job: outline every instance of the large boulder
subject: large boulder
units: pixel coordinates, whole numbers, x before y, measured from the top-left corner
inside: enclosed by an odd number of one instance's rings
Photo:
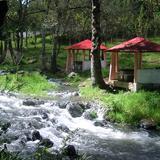
[[[36,131],[33,131],[32,135],[32,139],[33,141],[38,140],[42,140],[42,136],[41,136],[39,131],[35,130]]]
[[[156,129],[156,125],[157,126],[154,120],[150,119],[142,119],[140,122],[140,127],[148,130]]]
[[[69,160],[73,160],[77,158],[78,156],[78,155],[74,146],[73,145],[69,145],[65,148],[66,156],[67,156],[71,159]]]
[[[72,117],[81,117],[84,111],[83,105],[82,107],[79,103],[70,103],[66,105],[68,106],[66,107],[69,112],[70,113]]]

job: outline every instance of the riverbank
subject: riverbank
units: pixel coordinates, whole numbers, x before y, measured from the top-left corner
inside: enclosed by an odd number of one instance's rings
[[[48,92],[56,89],[57,87],[56,83],[50,83],[45,75],[41,74],[38,72],[17,71],[18,72],[11,73],[7,71],[1,71],[0,80],[0,88],[1,92],[3,92],[7,93],[14,92],[25,95],[25,96],[44,97],[42,98],[47,97]]]
[[[114,122],[125,124],[130,124],[135,126],[139,126],[144,120],[148,121],[153,122],[153,124],[157,126],[157,129],[160,125],[160,93],[155,91],[154,92],[144,91],[140,91],[135,93],[131,92],[123,91],[119,91],[116,93],[110,93],[104,90],[101,90],[97,88],[92,88],[90,84],[90,83],[89,79],[84,85],[80,85],[80,92],[82,96],[86,98],[91,100],[95,100],[101,102],[105,107],[106,111],[105,115],[105,119],[109,121]]]

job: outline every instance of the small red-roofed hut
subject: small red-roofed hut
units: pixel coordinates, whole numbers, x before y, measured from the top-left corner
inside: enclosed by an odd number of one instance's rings
[[[152,42],[141,37],[137,37],[130,40],[124,42],[120,44],[108,49],[107,52],[112,52],[111,57],[110,69],[109,78],[109,82],[115,86],[129,89],[135,91],[145,86],[149,86],[158,87],[160,90],[160,69],[142,69],[142,52],[160,52],[160,45],[156,43]],[[119,69],[119,52],[132,53],[134,54],[134,66],[133,70],[123,70],[123,71]]]
[[[88,39],[80,42],[67,47],[66,48],[67,52],[68,50],[67,57],[66,68],[66,72],[73,72],[71,71],[79,72],[87,70],[89,70],[91,65],[90,56],[90,52],[92,48],[92,41]],[[107,47],[103,45],[100,46],[101,54],[101,63],[102,67],[105,67],[106,65],[106,53]]]

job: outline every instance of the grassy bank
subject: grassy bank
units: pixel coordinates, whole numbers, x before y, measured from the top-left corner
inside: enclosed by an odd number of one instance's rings
[[[56,85],[49,83],[46,77],[46,76],[39,74],[41,73],[35,72],[21,72],[23,73],[18,72],[14,74],[10,74],[2,75],[0,77],[0,90],[3,91],[13,92],[17,92],[29,95],[38,96],[45,96],[47,95],[47,91],[51,90],[56,88]]]
[[[97,100],[101,102],[106,108],[107,109],[105,115],[106,119],[110,120],[114,122],[123,123],[133,124],[137,125],[142,119],[151,119],[155,121],[159,126],[160,124],[160,93],[156,92],[151,92],[141,91],[136,93],[128,92],[122,92],[122,91],[116,94],[108,93],[105,91],[101,90],[97,88],[92,88],[92,87],[88,85],[87,87],[81,87],[80,90],[82,96],[88,99],[93,100]]]

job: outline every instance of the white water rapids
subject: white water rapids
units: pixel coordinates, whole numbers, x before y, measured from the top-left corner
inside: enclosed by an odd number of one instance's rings
[[[58,93],[55,92],[54,94],[61,98],[58,100],[51,100],[43,101],[46,103],[33,106],[27,106],[23,104],[24,99],[15,96],[11,96],[4,94],[0,94],[0,122],[5,123],[9,122],[11,125],[8,129],[6,133],[1,134],[0,141],[6,140],[8,150],[26,155],[34,152],[36,148],[39,141],[26,140],[26,137],[31,135],[34,130],[38,130],[43,138],[49,138],[54,144],[50,151],[54,150],[58,150],[63,147],[63,143],[65,138],[69,137],[68,144],[73,144],[79,152],[85,153],[92,156],[91,157],[92,160],[154,160],[160,160],[160,136],[158,133],[148,132],[143,130],[129,129],[120,129],[111,125],[112,124],[107,124],[103,127],[93,125],[96,120],[102,120],[103,115],[102,110],[98,110],[98,118],[94,120],[86,120],[83,116],[75,118],[73,118],[66,108],[62,109],[58,106],[63,100],[67,100],[71,101],[71,97],[73,96],[72,92],[66,93],[68,92]],[[46,118],[42,117],[47,114]],[[66,130],[61,128],[68,128]]]

